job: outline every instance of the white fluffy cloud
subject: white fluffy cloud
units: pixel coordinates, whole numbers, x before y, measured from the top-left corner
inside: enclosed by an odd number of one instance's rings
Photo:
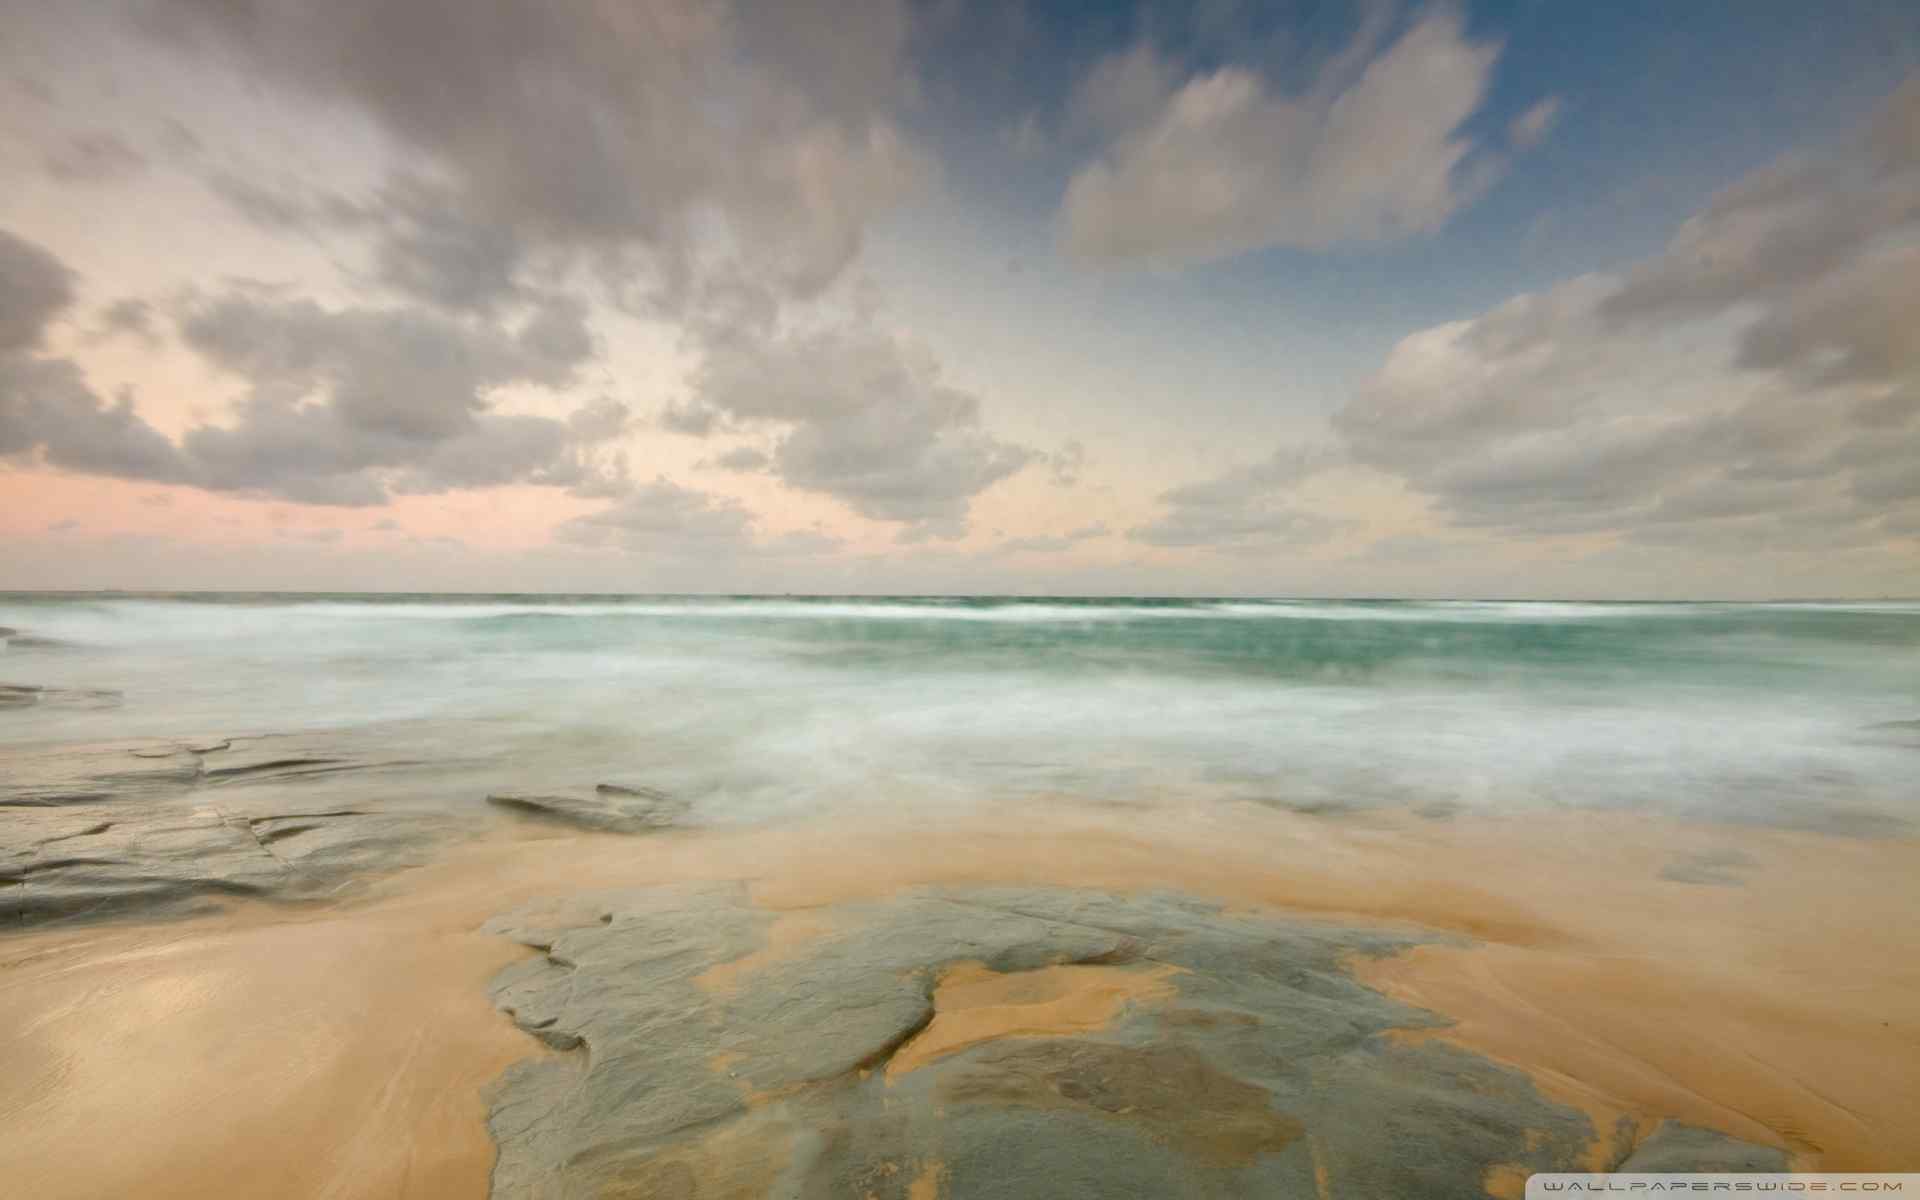
[[[1920,505],[1920,252],[1920,80],[1895,95],[1866,135],[1823,160],[1787,160],[1734,184],[1680,229],[1664,253],[1617,277],[1589,276],[1510,301],[1480,316],[1419,331],[1402,340],[1335,419],[1356,459],[1399,476],[1461,524],[1535,533],[1612,532],[1641,541],[1757,548],[1834,547],[1911,535]]]
[[[1146,47],[1099,65],[1082,87],[1074,108],[1091,125],[1119,130],[1104,154],[1072,177],[1063,202],[1064,241],[1069,251],[1088,261],[1202,262],[1275,245],[1320,249],[1344,243],[1376,241],[1435,230],[1487,185],[1497,164],[1459,131],[1485,96],[1500,47],[1467,39],[1460,15],[1444,6],[1426,13],[1351,78],[1351,60],[1372,50],[1369,30],[1305,95],[1285,95],[1265,76],[1235,65],[1191,77],[1175,88],[1163,62]]]

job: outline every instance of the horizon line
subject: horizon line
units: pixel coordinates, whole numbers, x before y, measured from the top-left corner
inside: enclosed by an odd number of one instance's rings
[[[1499,604],[1546,603],[1613,604],[1788,604],[1920,603],[1920,595],[1788,596],[1745,598],[1718,596],[1667,598],[1646,596],[1604,598],[1563,595],[1310,595],[1267,593],[1178,594],[1172,593],[859,592],[595,591],[408,590],[231,588],[221,589],[125,588],[2,588],[0,597],[83,597],[116,596],[128,598],[273,596],[286,597],[338,596],[380,598],[398,597],[580,599],[925,600],[956,599],[1023,601],[1054,600],[1210,601],[1392,603],[1476,603]]]

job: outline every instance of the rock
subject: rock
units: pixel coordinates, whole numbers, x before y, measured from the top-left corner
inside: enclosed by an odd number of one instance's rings
[[[828,922],[809,939],[773,939],[774,915],[752,907],[740,883],[610,892],[509,914],[487,926],[543,951],[496,978],[494,1000],[522,1028],[563,1053],[513,1067],[491,1090],[490,1127],[500,1148],[491,1195],[542,1200],[610,1195],[989,1198],[1066,1195],[1113,1197],[1478,1197],[1488,1168],[1576,1169],[1593,1131],[1584,1115],[1545,1099],[1521,1073],[1436,1042],[1406,1042],[1386,1035],[1444,1023],[1359,985],[1340,965],[1347,956],[1388,954],[1412,944],[1410,935],[1232,914],[1175,895],[1127,898],[1063,889],[928,889],[810,914]],[[1102,991],[1125,998],[1085,1018]]]
[[[1670,1121],[1662,1121],[1653,1134],[1642,1140],[1629,1157],[1613,1169],[1620,1172],[1711,1172],[1715,1173],[1748,1172],[1778,1173],[1789,1171],[1789,1156],[1782,1150],[1742,1142],[1717,1132]]]
[[[534,817],[607,832],[636,833],[671,826],[686,816],[687,803],[653,789],[600,783],[592,792],[554,792],[542,793],[507,791],[489,794],[487,800],[491,804]]]
[[[73,647],[74,643],[61,639],[25,634],[15,628],[0,626],[0,647],[7,650],[58,649]]]
[[[180,795],[196,783],[201,773],[201,755],[186,743],[146,740],[109,743],[69,743],[7,754],[0,771],[0,808],[57,806],[112,801],[133,801]]]
[[[415,767],[422,765],[418,759],[396,755],[392,737],[355,731],[325,731],[301,734],[276,734],[235,737],[206,744],[199,749],[203,762],[203,781],[209,786],[305,781],[343,773]]]
[[[292,900],[328,894],[354,878],[423,863],[429,848],[461,832],[445,814],[383,804],[363,787],[352,789],[350,801],[319,786],[341,772],[392,767],[399,761],[381,756],[377,739],[347,733],[174,741],[156,740],[64,745],[6,755],[0,771],[0,927],[141,911],[168,914],[199,911],[225,895]]]
[[[416,760],[394,755],[392,739],[351,731],[256,735],[191,740],[152,739],[106,743],[70,743],[8,754],[0,778],[0,807],[153,798],[199,788],[304,784],[350,772],[385,771],[422,765]]]
[[[423,863],[427,848],[451,834],[443,821],[421,813],[329,812],[251,818],[212,807],[189,807],[137,803],[131,805],[86,805],[68,808],[19,810],[7,818],[6,847],[0,850],[0,925],[15,926],[118,914],[137,909],[146,914],[184,914],[202,910],[222,896],[292,900],[329,894],[354,877]]]
[[[121,692],[105,689],[70,689],[45,687],[34,685],[0,684],[0,710],[35,707],[98,709],[119,707],[123,699]]]

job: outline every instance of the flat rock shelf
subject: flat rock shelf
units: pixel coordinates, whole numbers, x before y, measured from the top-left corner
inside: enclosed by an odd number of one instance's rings
[[[1587,1165],[1596,1139],[1613,1167],[1783,1169],[1781,1152],[1668,1122],[1643,1138],[1632,1124],[1597,1132],[1583,1114],[1542,1097],[1523,1073],[1437,1042],[1405,1043],[1390,1035],[1446,1022],[1360,985],[1342,964],[1406,949],[1418,936],[1227,911],[1174,894],[1130,897],[1054,888],[915,889],[888,901],[840,904],[797,917],[754,908],[744,885],[703,883],[611,892],[522,908],[489,926],[542,952],[495,979],[495,1003],[554,1053],[513,1067],[491,1094],[495,1200],[621,1197],[1172,1197],[1480,1197],[1504,1175]]]

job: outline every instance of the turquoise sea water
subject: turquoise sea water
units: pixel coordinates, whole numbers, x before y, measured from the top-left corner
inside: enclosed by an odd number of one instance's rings
[[[756,820],[843,806],[957,808],[985,799],[1141,804],[1257,803],[1320,811],[1405,805],[1427,810],[1635,805],[1687,816],[1869,833],[1911,830],[1920,814],[1920,603],[1734,605],[1100,599],[0,594],[0,625],[19,631],[0,655],[0,682],[122,692],[118,708],[39,706],[0,713],[0,747],[141,735],[214,735],[352,726],[484,757],[503,784],[629,779],[690,794],[708,821]],[[470,780],[447,778],[446,802],[470,803]]]

